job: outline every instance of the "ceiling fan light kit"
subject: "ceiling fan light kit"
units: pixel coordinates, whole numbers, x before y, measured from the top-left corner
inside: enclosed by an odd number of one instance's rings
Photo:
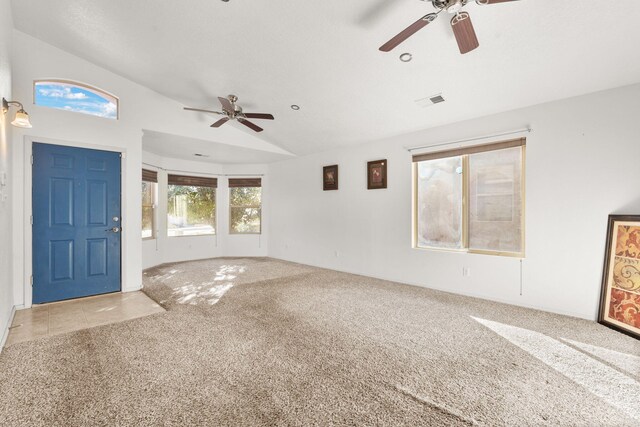
[[[238,97],[234,95],[229,95],[227,98],[217,97],[222,107],[222,111],[215,111],[188,107],[184,107],[185,110],[209,113],[226,116],[211,125],[210,127],[217,128],[230,121],[235,120],[256,132],[263,132],[262,128],[256,125],[247,119],[255,119],[274,120],[274,116],[267,113],[244,113],[242,107],[237,104]]]
[[[463,5],[463,0],[453,0],[448,3],[445,8],[448,13],[453,14],[458,14],[462,8],[465,3],[466,5],[465,1]]]
[[[421,0],[424,1],[430,1],[437,12],[428,14],[424,16],[399,33],[379,48],[380,51],[389,52],[402,43],[418,31],[426,26],[437,18],[440,13],[445,12],[454,15],[451,21],[451,26],[461,54],[465,54],[474,50],[480,46],[470,17],[469,13],[461,10],[472,0]],[[519,0],[475,0],[478,5],[487,5],[515,1]]]

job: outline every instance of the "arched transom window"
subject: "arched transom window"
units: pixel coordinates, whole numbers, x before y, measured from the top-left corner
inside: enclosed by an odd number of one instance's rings
[[[83,84],[71,81],[59,80],[39,80],[34,82],[34,101],[35,105],[59,109],[117,120],[118,116],[119,101],[117,97],[96,88]]]

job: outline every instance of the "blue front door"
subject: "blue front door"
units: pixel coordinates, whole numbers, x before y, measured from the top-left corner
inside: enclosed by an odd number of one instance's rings
[[[119,153],[45,144],[33,143],[33,187],[32,191],[33,221],[33,303],[42,303],[119,291],[121,286],[121,161]]]

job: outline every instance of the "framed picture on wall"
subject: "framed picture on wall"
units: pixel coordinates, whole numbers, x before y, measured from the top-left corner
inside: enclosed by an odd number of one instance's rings
[[[338,165],[327,166],[323,167],[323,190],[325,191],[334,190],[338,190]]]
[[[604,265],[601,300],[598,321],[603,324],[619,331],[640,339],[640,215],[610,215],[608,224],[607,241]]]
[[[383,189],[387,188],[387,160],[385,159],[383,160],[371,161],[367,163],[367,189]]]

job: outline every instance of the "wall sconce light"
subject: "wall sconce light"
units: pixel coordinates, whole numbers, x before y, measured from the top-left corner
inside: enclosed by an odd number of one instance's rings
[[[14,119],[11,124],[17,127],[26,128],[32,128],[29,118],[29,116],[25,110],[20,102],[14,101],[8,101],[4,98],[2,98],[2,110],[5,115],[9,110],[9,106],[18,106],[19,108]]]

